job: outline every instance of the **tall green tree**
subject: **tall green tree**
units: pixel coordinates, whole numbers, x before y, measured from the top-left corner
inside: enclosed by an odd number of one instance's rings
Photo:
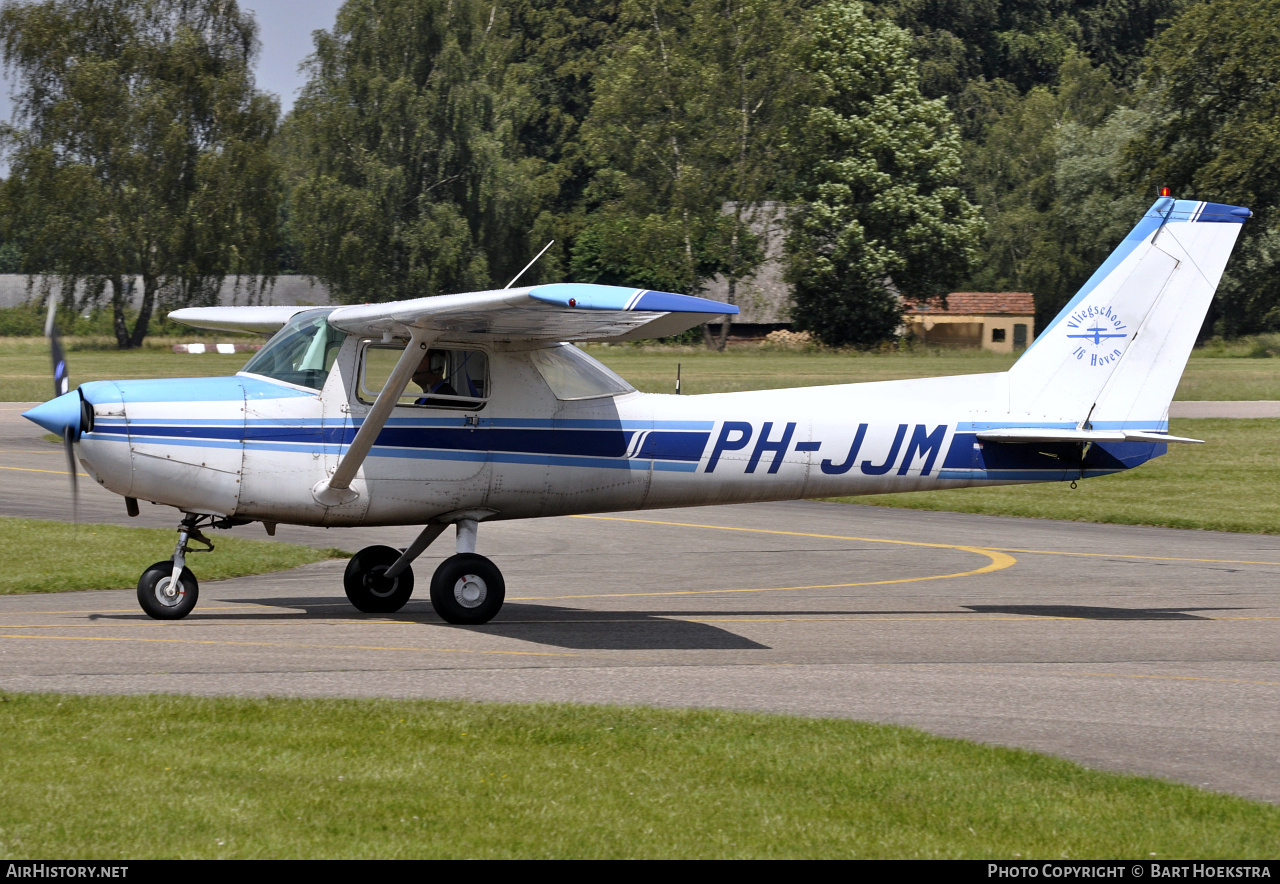
[[[1206,329],[1228,336],[1280,329],[1280,157],[1275,149],[1280,140],[1280,57],[1274,49],[1280,39],[1280,6],[1270,0],[1220,0],[1190,6],[1152,45],[1149,69],[1151,112],[1149,124],[1127,153],[1134,185],[1151,194],[1162,185],[1185,197],[1249,206],[1258,216],[1245,226],[1237,254],[1231,261],[1207,320]]]
[[[476,0],[347,0],[331,32],[318,31],[308,79],[287,126],[292,150],[291,222],[307,267],[347,301],[383,301],[502,286],[525,263],[530,226],[545,198],[541,161],[521,155],[513,132],[530,106],[517,90],[503,90],[507,50],[505,12],[498,4]]]
[[[1121,84],[1132,85],[1141,73],[1147,42],[1161,30],[1162,23],[1188,5],[1189,0],[1073,0],[889,0],[876,4],[875,10],[912,34],[920,61],[922,91],[929,97],[958,98],[970,82],[1008,82],[1023,94],[1036,87],[1056,85],[1058,70],[1071,53],[1081,54],[1096,66],[1106,66]]]
[[[258,48],[256,23],[231,0],[48,0],[11,3],[0,6],[0,48],[7,68],[16,75],[15,124],[4,127],[2,136],[11,171],[0,192],[8,236],[22,241],[24,270],[62,274],[65,291],[73,291],[75,280],[88,279],[90,293],[109,288],[117,343],[122,349],[142,344],[159,295],[176,304],[212,302],[228,273],[272,274],[276,232],[276,165],[268,148],[279,118],[277,101],[255,89],[251,68]],[[131,331],[125,319],[135,277],[142,283],[141,307]]]
[[[569,257],[587,220],[586,194],[592,171],[580,130],[591,109],[595,77],[626,27],[618,14],[622,0],[513,0],[504,6],[507,11],[507,64],[502,87],[505,106],[522,111],[510,114],[520,155],[536,161],[527,165],[539,178],[534,187],[543,199],[531,224],[530,250],[554,239],[556,244],[528,274],[528,281],[562,279],[568,274]]]
[[[1085,56],[1072,52],[1061,65],[1055,86],[1038,86],[1022,96],[992,91],[993,119],[981,135],[966,144],[963,176],[969,192],[983,208],[987,224],[974,274],[965,284],[978,290],[1030,290],[1036,297],[1037,325],[1043,328],[1120,240],[1150,202],[1149,193],[1136,191],[1123,174],[1124,153],[1130,140],[1142,131],[1140,112],[1124,104],[1128,97],[1113,81],[1107,68],[1092,66]]]
[[[900,292],[910,297],[935,296],[968,273],[981,227],[978,210],[965,199],[958,185],[961,144],[944,102],[922,97],[909,34],[889,22],[870,20],[859,2],[835,0],[815,10],[811,26],[812,40],[800,58],[813,90],[804,98],[808,110],[795,124],[792,143],[799,198],[789,220],[787,276],[794,286],[794,321],[829,345],[868,347],[894,336],[901,318]]]
[[[731,304],[739,281],[752,273],[763,257],[752,224],[761,205],[778,191],[783,135],[800,77],[793,64],[799,4],[764,0],[632,0],[623,6],[624,33],[612,58],[597,73],[593,106],[583,129],[584,141],[596,172],[587,195],[597,205],[574,250],[574,270],[584,277],[693,292],[717,272],[727,276]],[[729,328],[723,321],[718,346],[723,347]]]

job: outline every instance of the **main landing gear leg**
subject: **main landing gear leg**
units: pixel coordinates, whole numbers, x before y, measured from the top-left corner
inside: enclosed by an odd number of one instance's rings
[[[137,588],[137,598],[144,612],[153,619],[168,620],[182,619],[193,610],[198,600],[198,583],[193,573],[186,566],[185,558],[191,542],[203,543],[208,549],[195,551],[213,551],[213,545],[198,529],[200,517],[192,514],[186,514],[179,527],[179,538],[171,560],[157,562],[144,571],[139,580]]]
[[[475,553],[478,525],[475,519],[463,519],[455,522],[457,534],[456,553],[440,564],[432,578],[430,592],[433,608],[442,619],[452,624],[475,625],[489,622],[501,609],[505,596],[505,585],[500,571],[490,560]],[[447,522],[430,522],[404,552],[385,546],[369,546],[352,557],[344,575],[344,588],[351,603],[362,612],[384,614],[397,612],[409,599],[415,586],[411,564],[447,527]]]
[[[465,519],[457,522],[456,554],[441,563],[432,577],[430,595],[433,606],[439,616],[449,623],[463,625],[477,625],[489,622],[501,610],[505,597],[505,584],[500,571],[490,560],[475,553],[478,524],[475,520]]]

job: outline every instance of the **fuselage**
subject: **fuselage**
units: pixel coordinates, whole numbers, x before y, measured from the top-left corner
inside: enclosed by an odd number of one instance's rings
[[[84,397],[93,407],[93,425],[78,440],[78,458],[100,484],[120,495],[200,513],[268,522],[335,526],[417,524],[462,511],[493,519],[893,492],[1019,482],[1066,481],[1125,470],[1165,452],[1165,444],[1145,442],[1014,445],[978,441],[977,431],[1028,424],[1025,414],[1011,420],[1006,373],[694,396],[658,395],[627,391],[598,394],[573,385],[555,392],[531,349],[510,345],[464,345],[487,359],[483,393],[474,403],[408,403],[396,407],[352,485],[356,499],[333,507],[318,502],[312,489],[332,473],[370,408],[361,372],[377,342],[348,335],[339,345],[328,374],[306,386],[247,372],[228,378],[98,382],[82,385]],[[1130,426],[1164,432],[1168,424],[1162,414]],[[1042,426],[1073,427],[1074,423],[1048,422]]]

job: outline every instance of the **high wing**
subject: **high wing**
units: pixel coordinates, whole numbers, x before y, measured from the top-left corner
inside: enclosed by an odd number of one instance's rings
[[[307,306],[220,306],[219,307],[185,308],[168,313],[169,318],[189,326],[221,331],[258,333],[270,335],[280,330],[295,314],[316,308]]]
[[[675,335],[714,316],[738,314],[738,307],[702,298],[657,291],[588,284],[562,283],[514,289],[439,296],[406,301],[335,308],[326,317],[330,326],[346,333],[370,337],[408,338],[408,344],[332,474],[311,489],[316,500],[327,506],[342,504],[359,496],[349,486],[431,342],[443,339],[453,342],[529,342],[536,346],[565,341],[632,340]],[[263,331],[282,327],[293,315],[307,308],[251,307],[184,308],[168,314],[173,320],[198,327]]]
[[[678,334],[717,315],[736,315],[738,307],[703,298],[657,291],[588,284],[560,283],[521,288],[437,296],[397,302],[340,307],[328,314],[329,325],[353,335],[406,337],[415,328],[428,336],[458,342],[505,341],[554,342],[567,341],[634,340]],[[276,331],[304,307],[210,307],[180,309],[169,314],[171,319],[192,326],[225,330]]]

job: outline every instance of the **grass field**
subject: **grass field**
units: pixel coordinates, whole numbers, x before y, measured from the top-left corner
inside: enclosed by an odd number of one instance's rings
[[[929,349],[910,352],[869,353],[800,352],[745,346],[717,354],[700,347],[590,346],[587,350],[644,392],[674,392],[677,364],[681,366],[682,392],[692,394],[1004,371],[1014,362],[1013,357],[978,351]],[[244,354],[174,354],[170,348],[176,339],[152,339],[146,349],[124,352],[101,348],[102,341],[69,342],[70,346],[92,346],[67,353],[73,385],[97,379],[234,375],[249,358]],[[1280,358],[1269,358],[1267,349],[1217,346],[1198,351],[1192,356],[1175,398],[1185,400],[1280,400]],[[0,343],[0,397],[5,401],[41,401],[53,394],[47,345],[39,338],[1,338]]]
[[[681,365],[682,393],[694,394],[1006,371],[1014,363],[1014,357],[973,350],[929,350],[863,354],[857,353],[801,352],[745,347],[717,354],[701,348],[653,348],[593,345],[587,351],[644,392],[674,393],[677,365]],[[1280,358],[1240,356],[1220,348],[1193,353],[1175,397],[1179,400],[1280,400]]]
[[[100,347],[101,341],[81,342],[69,339],[67,358],[72,386],[94,380],[170,377],[204,377],[236,374],[252,354],[176,354],[171,348],[179,339],[152,339],[144,349],[123,352]],[[41,338],[0,338],[0,401],[43,401],[53,396],[52,371],[47,343]],[[83,343],[91,343],[94,349],[76,349]],[[213,340],[197,336],[182,340]]]
[[[892,726],[737,713],[552,705],[500,705],[457,702],[113,697],[0,694],[0,726],[7,747],[0,757],[0,857],[238,858],[833,857],[1198,859],[1272,857],[1280,840],[1280,808],[1159,781],[1093,771],[1047,756],[938,738]]]
[[[1126,473],[1082,481],[1074,491],[1065,483],[958,489],[944,491],[838,498],[844,502],[918,509],[1230,531],[1235,532],[1280,534],[1280,498],[1274,491],[1280,484],[1280,420],[1244,419],[1176,419],[1171,422],[1171,433],[1206,440],[1204,445],[1169,445],[1169,453]]]
[[[143,529],[0,517],[0,594],[47,592],[134,587],[143,569],[172,553],[177,532],[163,529]],[[320,550],[305,546],[236,537],[219,532],[209,532],[217,551],[209,556],[194,555],[189,561],[201,582],[289,569],[310,562],[351,555],[335,549]],[[67,549],[75,549],[75,556],[66,555]]]

